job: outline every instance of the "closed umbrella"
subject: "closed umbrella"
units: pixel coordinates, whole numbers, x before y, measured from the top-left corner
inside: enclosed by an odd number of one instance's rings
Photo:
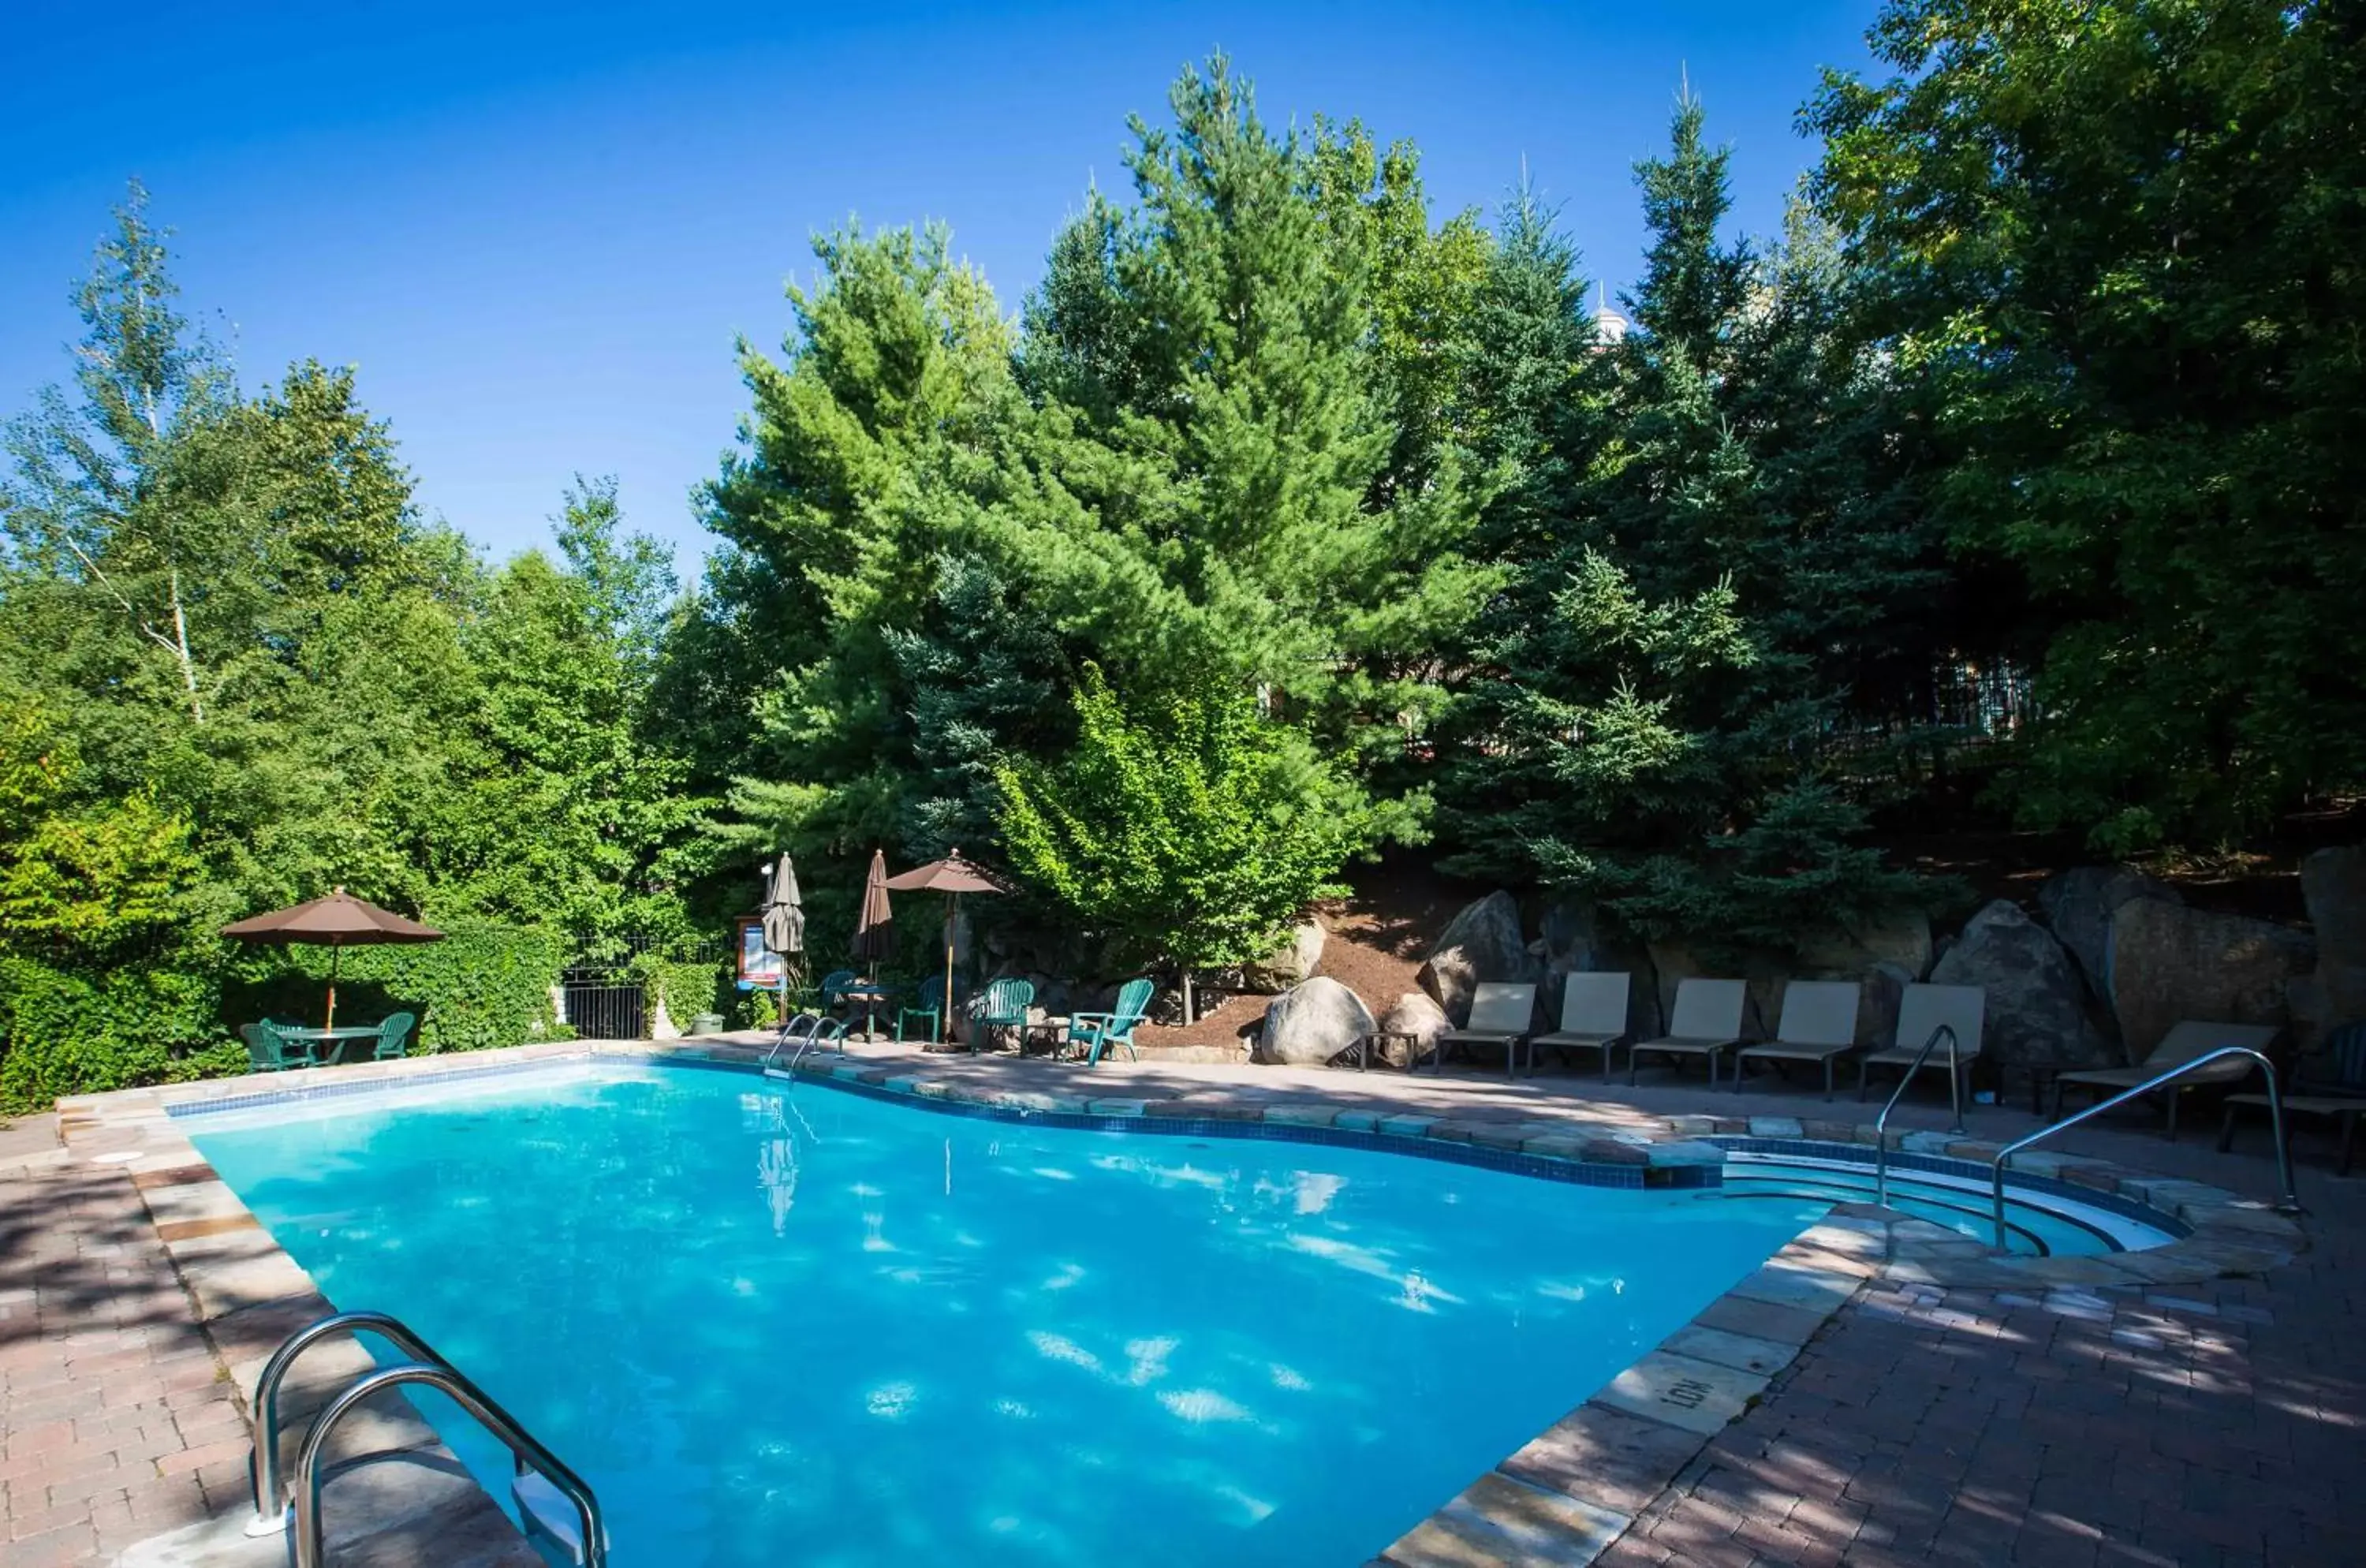
[[[768,950],[785,956],[803,953],[806,919],[792,858],[784,852],[769,874],[761,923],[763,942]]]
[[[947,895],[944,931],[945,961],[945,991],[944,1012],[946,1037],[950,1041],[953,1011],[953,977],[954,946],[959,897],[964,893],[1000,895],[1005,891],[980,868],[963,859],[956,846],[946,858],[888,879],[884,886],[898,891],[938,891]]]
[[[287,908],[248,918],[220,929],[223,935],[256,943],[329,945],[332,951],[332,967],[328,990],[325,1029],[332,1029],[339,959],[344,945],[422,942],[442,940],[443,932],[347,895],[341,885],[330,895]]]
[[[783,957],[780,988],[780,1014],[786,1021],[791,960],[803,953],[806,919],[792,858],[784,852],[775,867],[767,871],[765,898],[761,910],[760,932],[766,949]]]
[[[888,893],[888,884],[883,851],[874,850],[864,888],[862,906],[851,945],[853,955],[871,962],[888,955],[894,949],[893,916]]]
[[[869,1041],[877,1037],[873,1010],[880,997],[874,962],[890,954],[895,949],[893,918],[889,898],[884,852],[875,849],[866,879],[861,908],[850,949],[870,973],[864,977],[862,996],[865,1010],[864,1038]]]

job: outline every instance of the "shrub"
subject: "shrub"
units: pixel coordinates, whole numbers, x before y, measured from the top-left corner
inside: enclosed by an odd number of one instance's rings
[[[211,977],[168,969],[118,969],[94,975],[78,974],[20,957],[0,958],[0,1114],[45,1111],[60,1096],[130,1088],[228,1069],[244,1057],[221,1037],[219,984]]]
[[[550,996],[564,965],[568,945],[561,932],[474,919],[445,920],[444,941],[431,943],[352,947],[337,960],[340,1015],[358,1021],[397,1010],[413,1010],[420,1020],[414,1051],[432,1054],[494,1048],[565,1036],[553,1019]],[[297,946],[259,950],[243,964],[243,983],[231,988],[228,1010],[241,1020],[273,1015],[309,1019],[321,1010],[333,954],[327,948]]]
[[[725,978],[723,966],[715,962],[670,958],[654,952],[637,954],[628,966],[628,973],[644,987],[647,1002],[646,1016],[652,1019],[661,1001],[675,1025],[687,1029],[695,1015],[706,1011],[724,1012],[727,1010],[720,998]]]

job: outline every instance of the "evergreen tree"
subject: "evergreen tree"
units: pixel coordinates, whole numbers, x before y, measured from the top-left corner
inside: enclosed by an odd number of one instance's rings
[[[1868,308],[1890,355],[1924,388],[1945,466],[1931,499],[1956,547],[1974,558],[2006,562],[2037,598],[2019,625],[2043,650],[2034,721],[2020,739],[2005,794],[2031,826],[2079,825],[2115,852],[2167,840],[2227,841],[2308,796],[2347,789],[2366,766],[2366,631],[2351,610],[2366,583],[2359,409],[2366,403],[2356,324],[2366,310],[2366,213],[2355,197],[2366,175],[2355,109],[2366,89],[2366,37],[2356,5],[2270,0],[2115,0],[2096,6],[1891,0],[1869,34],[1888,81],[1832,76],[1803,118],[1828,144],[1815,186],[1857,266],[1880,288]]]
[[[1471,509],[1455,464],[1437,447],[1419,485],[1383,482],[1400,446],[1396,390],[1420,378],[1391,376],[1371,289],[1383,258],[1422,226],[1409,152],[1392,158],[1393,175],[1363,178],[1369,144],[1335,143],[1328,162],[1297,136],[1277,136],[1256,118],[1249,91],[1221,59],[1176,85],[1172,130],[1137,123],[1130,159],[1138,205],[1122,214],[1098,201],[1060,241],[1048,283],[1029,312],[1021,359],[1042,400],[986,518],[993,547],[1067,641],[1090,650],[1129,701],[1216,675],[1257,689],[1324,741],[1369,760],[1402,751],[1403,718],[1436,702],[1432,652],[1486,585],[1459,554]],[[1407,310],[1426,310],[1407,280]]]
[[[753,671],[717,677],[746,691],[758,734],[730,752],[732,821],[723,824],[724,842],[741,850],[789,847],[802,856],[866,856],[874,845],[906,842],[922,791],[911,690],[898,666],[897,635],[930,624],[941,558],[975,536],[977,499],[993,482],[1005,426],[1020,406],[1012,375],[1010,333],[978,275],[951,260],[943,230],[834,233],[815,241],[821,276],[812,290],[790,289],[796,329],[781,363],[743,345],[742,368],[755,401],[737,454],[706,492],[709,525],[736,549],[715,564],[697,637]]]
[[[1859,393],[1859,359],[1829,345],[1830,279],[1804,246],[1786,247],[1772,263],[1719,233],[1727,210],[1726,152],[1707,147],[1703,107],[1687,94],[1673,114],[1670,153],[1637,167],[1652,238],[1643,276],[1626,300],[1636,326],[1614,346],[1594,343],[1570,249],[1525,199],[1510,209],[1482,332],[1506,346],[1487,355],[1473,393],[1496,408],[1515,472],[1486,515],[1484,535],[1511,575],[1471,647],[1445,775],[1459,867],[1517,879],[1538,876],[1593,897],[1637,934],[1747,942],[1807,935],[1797,912],[1820,907],[1831,919],[1915,896],[1852,841],[1867,825],[1862,809],[1820,784],[1827,747],[1849,698],[1852,616],[1883,627],[1915,586],[1895,569],[1912,540],[1882,549],[1871,539],[1896,518],[1865,496],[1868,477],[1842,442],[1808,461],[1836,408]]]

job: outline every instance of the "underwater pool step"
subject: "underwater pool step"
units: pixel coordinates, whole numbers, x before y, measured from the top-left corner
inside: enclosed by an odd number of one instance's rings
[[[2017,1181],[2007,1190],[2008,1250],[2023,1255],[2090,1255],[2147,1249],[2175,1239],[2175,1235],[2119,1208]],[[1778,1148],[1729,1147],[1723,1192],[1734,1199],[1801,1198],[1842,1203],[1873,1203],[1877,1177],[1868,1162],[1849,1153],[1784,1145]],[[1893,1162],[1888,1174],[1888,1207],[1943,1225],[1987,1244],[1993,1240],[1993,1215],[1986,1182],[1973,1167],[1954,1169],[1927,1159],[1922,1167],[1901,1168]]]

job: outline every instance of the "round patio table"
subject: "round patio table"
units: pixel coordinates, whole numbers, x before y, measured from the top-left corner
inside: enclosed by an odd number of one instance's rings
[[[1057,1059],[1071,1021],[1067,1016],[1048,1016],[1039,1021],[1032,1021],[1021,1026],[1019,1032],[1018,1050],[1021,1057],[1026,1055],[1031,1043],[1041,1046],[1048,1055]]]
[[[382,1031],[378,1024],[364,1026],[345,1026],[324,1029],[280,1029],[281,1036],[303,1046],[313,1066],[327,1065],[334,1056],[338,1048],[346,1041],[378,1038]]]
[[[877,1043],[878,1037],[875,1023],[877,1010],[894,998],[898,993],[898,988],[873,983],[847,987],[839,993],[841,1001],[851,1009],[853,1004],[862,1003],[864,1012],[864,1025],[862,1038],[865,1043]]]

